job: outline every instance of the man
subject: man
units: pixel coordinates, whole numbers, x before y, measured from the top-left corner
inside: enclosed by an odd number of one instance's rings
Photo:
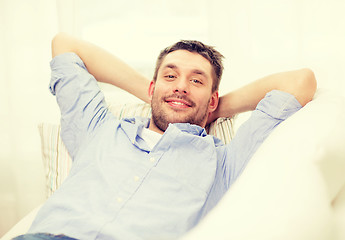
[[[17,238],[20,239],[176,239],[193,227],[213,208],[240,174],[253,154],[263,141],[276,126],[311,100],[316,90],[316,81],[312,72],[307,69],[275,74],[258,80],[247,86],[219,98],[218,87],[222,72],[222,55],[213,48],[196,41],[182,41],[162,51],[158,59],[153,80],[150,82],[115,57],[95,46],[64,34],[59,34],[54,38],[52,48],[54,57],[51,63],[52,75],[50,86],[52,93],[56,95],[61,112],[62,138],[74,162],[69,176],[62,185],[40,210],[28,234]],[[152,110],[152,119],[137,118],[118,120],[108,111],[103,96],[98,87],[95,78],[99,81],[110,83],[135,95],[147,102],[151,102]],[[229,145],[223,145],[218,139],[207,135],[204,129],[205,125],[218,117],[229,116],[248,110],[254,110],[252,116],[238,131],[235,137]]]

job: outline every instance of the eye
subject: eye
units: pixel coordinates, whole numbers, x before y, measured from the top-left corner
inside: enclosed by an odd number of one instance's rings
[[[195,84],[202,84],[202,82],[200,80],[196,79],[191,79],[191,82]]]
[[[169,80],[172,80],[176,78],[176,76],[174,75],[165,75],[164,77]]]

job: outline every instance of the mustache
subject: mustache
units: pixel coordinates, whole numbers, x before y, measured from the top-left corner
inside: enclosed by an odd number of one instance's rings
[[[195,102],[190,99],[186,96],[181,94],[176,93],[163,97],[163,100],[166,101],[169,99],[173,98],[178,99],[180,99],[187,102],[191,107],[194,107],[196,105]]]

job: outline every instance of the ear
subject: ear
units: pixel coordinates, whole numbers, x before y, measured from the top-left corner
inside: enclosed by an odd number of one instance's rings
[[[210,100],[208,110],[209,108],[209,113],[211,113],[215,111],[217,109],[219,101],[219,95],[218,91],[216,91],[212,93],[211,98]]]
[[[150,102],[152,101],[152,97],[154,92],[155,86],[155,82],[152,80],[150,83],[148,91],[148,94]]]

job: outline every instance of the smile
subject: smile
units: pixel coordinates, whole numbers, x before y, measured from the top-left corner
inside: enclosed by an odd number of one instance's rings
[[[174,101],[167,101],[167,103],[171,106],[177,108],[175,107],[180,108],[189,108],[190,106],[182,102]]]
[[[175,108],[188,108],[193,106],[193,103],[189,101],[183,99],[175,98],[167,98],[169,99],[165,99],[165,102],[171,106]]]
[[[185,105],[186,105],[186,104],[179,102],[171,102],[172,104]]]

